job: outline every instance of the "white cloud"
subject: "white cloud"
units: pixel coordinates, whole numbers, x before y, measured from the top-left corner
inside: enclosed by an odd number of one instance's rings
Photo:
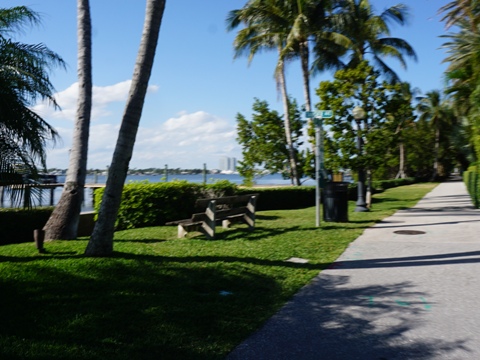
[[[194,168],[201,168],[205,162],[209,168],[217,168],[220,156],[238,156],[240,152],[235,140],[236,134],[235,127],[231,122],[204,111],[199,111],[192,113],[181,111],[177,116],[162,122],[142,118],[138,132],[133,156],[131,162],[131,168],[163,167],[167,163],[169,167]],[[110,86],[102,87],[94,86],[94,99],[92,111],[92,122],[90,130],[88,167],[102,169],[110,164],[119,129],[120,109],[115,109],[111,104],[125,101],[129,91],[130,81],[126,81]],[[56,95],[59,103],[62,108],[62,112],[55,112],[44,104],[36,105],[35,110],[41,112],[41,115],[58,130],[62,140],[54,149],[49,151],[47,161],[49,167],[66,168],[68,164],[68,156],[71,145],[73,121],[75,116],[76,99],[78,95],[78,84],[74,84]],[[110,120],[109,115],[115,115],[115,124]],[[151,86],[149,91],[154,91],[159,87]]]
[[[156,128],[140,128],[137,138],[132,163],[149,164],[145,166],[139,165],[135,167],[162,167],[167,163],[170,167],[193,168],[202,168],[205,162],[209,168],[217,168],[220,156],[225,155],[234,156],[235,150],[240,151],[235,141],[236,134],[234,126],[226,120],[203,111],[199,111],[190,114],[183,112],[176,117],[167,120]]]
[[[110,86],[93,86],[92,93],[92,112],[91,116],[92,122],[97,121],[102,118],[112,115],[114,113],[109,108],[110,104],[126,101],[132,80],[127,80]],[[42,102],[33,107],[33,110],[46,119],[55,120],[68,120],[74,122],[75,118],[78,94],[78,81],[64,90],[55,94],[54,97],[61,110],[56,110],[46,102]],[[149,85],[148,92],[154,92],[158,90],[158,85]]]

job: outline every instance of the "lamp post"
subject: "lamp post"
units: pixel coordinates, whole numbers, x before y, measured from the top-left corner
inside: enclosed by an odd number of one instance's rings
[[[355,212],[366,212],[370,210],[366,207],[365,196],[365,171],[362,165],[358,170],[357,195],[357,200],[356,205]],[[357,124],[357,144],[358,156],[361,156],[363,148],[363,144],[361,134],[361,120],[365,118],[366,114],[363,108],[356,106],[352,112]]]
[[[323,123],[322,118],[314,117],[315,135],[316,148],[315,155],[315,163],[316,185],[316,226],[319,227],[320,225],[320,209],[322,200],[321,199],[321,191],[322,193],[324,179],[323,178]]]
[[[310,111],[306,111],[306,117],[313,120],[315,129],[315,140],[316,144],[315,155],[316,195],[316,226],[319,227],[320,225],[320,213],[321,195],[324,184],[326,177],[324,173],[324,160],[323,137],[323,119],[333,118],[333,110],[321,110],[316,112]]]

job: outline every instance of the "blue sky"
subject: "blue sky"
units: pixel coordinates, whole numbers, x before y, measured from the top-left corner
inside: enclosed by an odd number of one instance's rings
[[[241,149],[235,140],[236,114],[240,112],[248,117],[255,97],[268,101],[271,107],[282,113],[282,107],[273,76],[276,53],[260,53],[249,66],[246,58],[233,59],[233,40],[236,32],[225,32],[225,19],[229,11],[243,6],[247,0],[169,0],[165,10],[155,62],[130,168],[164,167],[166,163],[171,168],[202,168],[205,162],[208,168],[218,168],[220,157],[225,156],[241,158]],[[88,168],[105,168],[111,161],[143,26],[145,0],[92,0],[91,5],[93,29],[93,72],[94,94]],[[42,42],[62,56],[69,66],[66,71],[58,69],[51,76],[62,111],[55,111],[42,103],[34,107],[60,133],[62,140],[48,151],[47,167],[67,168],[76,103],[76,0],[3,0],[3,8],[21,5],[27,5],[42,15],[43,24],[18,35],[17,40],[28,43]],[[413,46],[418,55],[418,62],[409,61],[406,72],[393,60],[388,62],[398,73],[402,79],[425,92],[443,87],[444,53],[439,49],[443,41],[438,36],[446,33],[437,11],[450,0],[404,0],[411,13],[410,24],[404,27],[393,25],[392,36],[403,38]],[[299,62],[292,62],[287,69],[287,85],[289,94],[304,104]],[[313,103],[319,102],[313,91],[321,81],[331,79],[332,73],[324,73],[311,79]],[[377,12],[400,1],[386,0],[371,0]]]

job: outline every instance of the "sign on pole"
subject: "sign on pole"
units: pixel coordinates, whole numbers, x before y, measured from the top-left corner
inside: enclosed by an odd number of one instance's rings
[[[305,116],[310,119],[314,119],[315,130],[316,154],[315,158],[316,188],[316,227],[320,226],[320,212],[321,196],[321,192],[324,187],[324,183],[326,179],[324,167],[323,130],[323,119],[328,119],[333,117],[333,110],[321,110],[319,111],[309,111],[305,112]]]
[[[319,111],[309,111],[305,112],[306,119],[307,118],[320,118],[325,119],[334,117],[333,116],[333,111],[331,110],[321,110]]]
[[[331,110],[321,110],[320,113],[321,111],[321,116],[323,119],[332,118],[333,116],[333,111]]]

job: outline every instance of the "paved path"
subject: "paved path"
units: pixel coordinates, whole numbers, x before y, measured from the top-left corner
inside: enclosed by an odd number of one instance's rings
[[[228,360],[240,359],[299,360],[307,359],[324,360],[371,360],[442,359],[455,360],[480,359],[480,211],[474,209],[462,182],[448,182],[441,184],[428,194],[412,209],[400,211],[368,230],[349,246],[330,269],[321,272],[310,285],[305,287],[277,314],[229,355]],[[415,235],[396,234],[396,231],[412,230],[423,233]]]

